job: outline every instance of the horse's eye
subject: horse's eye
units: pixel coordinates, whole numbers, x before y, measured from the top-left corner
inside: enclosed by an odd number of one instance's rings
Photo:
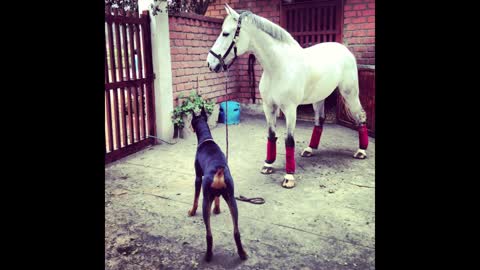
[[[229,35],[230,34],[225,32],[224,31],[223,36],[225,36],[225,37]]]

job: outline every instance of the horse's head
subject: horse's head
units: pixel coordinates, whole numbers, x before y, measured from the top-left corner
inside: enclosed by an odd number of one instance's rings
[[[242,20],[239,14],[227,4],[224,5],[227,12],[227,15],[223,23],[221,32],[209,53],[207,57],[207,63],[211,71],[219,72],[223,69],[232,64],[236,57],[243,54],[247,51],[249,43],[249,37],[242,28]]]

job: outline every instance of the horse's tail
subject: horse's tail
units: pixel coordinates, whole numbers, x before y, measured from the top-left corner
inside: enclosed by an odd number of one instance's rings
[[[226,188],[226,186],[224,176],[224,168],[220,167],[221,168],[218,168],[214,176],[211,186],[214,189],[219,189]]]
[[[338,85],[341,100],[345,106],[345,112],[348,118],[354,120],[357,124],[366,121],[365,114],[359,98],[359,85],[358,72],[356,68],[348,71],[344,76],[343,81]]]

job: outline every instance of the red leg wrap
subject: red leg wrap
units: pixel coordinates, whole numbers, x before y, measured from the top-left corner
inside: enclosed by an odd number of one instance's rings
[[[267,157],[265,162],[269,164],[272,164],[276,159],[276,142],[277,138],[273,138],[275,139],[268,139],[267,144]]]
[[[365,124],[361,124],[358,129],[359,139],[359,148],[365,150],[367,149],[368,145],[368,133],[367,128]]]
[[[322,126],[314,126],[310,142],[309,147],[314,148],[312,149],[317,149],[319,145],[322,132],[323,129]]]
[[[286,173],[290,174],[294,174],[295,172],[295,158],[294,147],[290,147],[286,146]]]

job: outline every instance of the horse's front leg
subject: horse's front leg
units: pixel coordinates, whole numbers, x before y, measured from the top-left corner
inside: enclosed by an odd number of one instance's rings
[[[293,188],[295,185],[294,172],[295,174],[295,149],[294,132],[296,123],[297,105],[290,105],[283,110],[286,120],[287,133],[287,137],[285,141],[286,153],[286,163],[285,167],[286,173],[282,185],[285,188]]]
[[[277,107],[273,104],[268,104],[264,101],[263,107],[267,122],[268,126],[267,150],[267,153],[264,165],[262,168],[261,173],[265,174],[269,174],[273,173],[273,164],[276,159],[276,143],[277,139],[275,131],[276,125],[276,119]]]

